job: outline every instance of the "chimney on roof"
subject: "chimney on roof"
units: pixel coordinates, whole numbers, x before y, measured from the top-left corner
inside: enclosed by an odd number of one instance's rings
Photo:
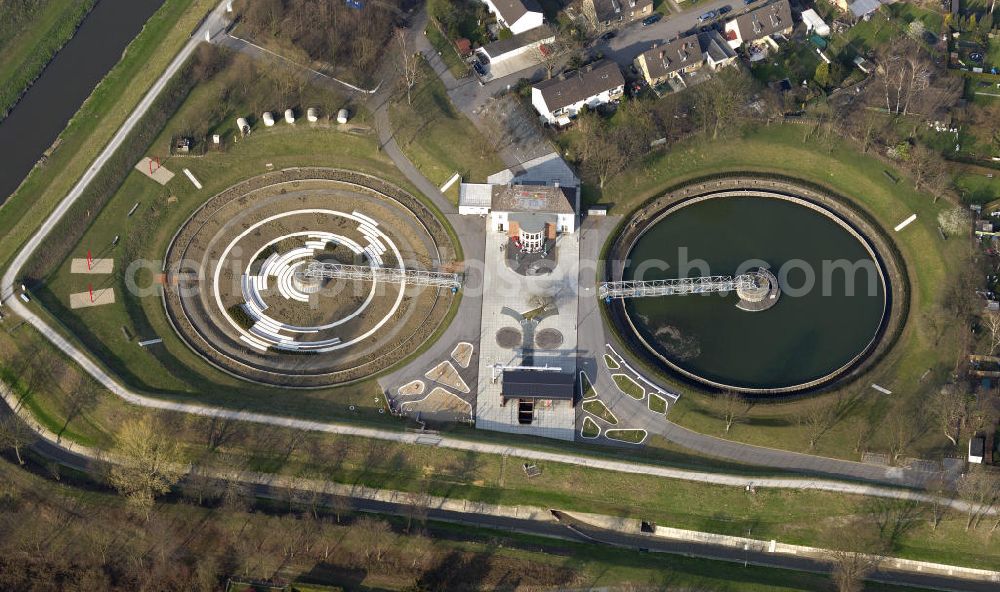
[[[560,184],[558,180],[554,180],[553,183],[553,187],[557,189],[560,187]]]

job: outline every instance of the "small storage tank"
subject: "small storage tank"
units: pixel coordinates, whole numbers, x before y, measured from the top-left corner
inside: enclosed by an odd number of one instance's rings
[[[244,136],[250,133],[250,127],[248,122],[245,118],[241,117],[237,119],[237,126],[240,133]]]
[[[337,124],[343,124],[347,123],[350,115],[349,111],[345,107],[339,110],[337,117]]]
[[[270,112],[264,112],[262,115],[262,119],[266,127],[270,127],[274,125],[275,121],[272,113]]]
[[[310,107],[307,111],[307,120],[313,123],[317,122],[319,118],[318,113],[318,109],[314,107]]]
[[[295,121],[295,115],[293,110],[289,108],[285,110],[284,117],[286,122],[289,123],[294,123]]]

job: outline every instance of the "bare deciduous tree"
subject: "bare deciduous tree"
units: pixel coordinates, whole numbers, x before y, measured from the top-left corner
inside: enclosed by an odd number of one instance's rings
[[[833,565],[832,577],[838,592],[863,592],[865,579],[878,568],[884,558],[884,544],[869,523],[856,521],[841,528],[836,547],[829,551],[828,557]]]
[[[421,64],[422,56],[417,52],[412,51],[407,47],[406,31],[402,29],[398,29],[396,33],[396,39],[399,52],[397,66],[401,79],[406,91],[407,101],[408,105],[412,105],[412,90],[418,84],[421,74]]]
[[[175,440],[162,430],[158,430],[149,416],[145,415],[139,419],[126,421],[118,432],[115,448],[115,461],[109,472],[109,480],[112,486],[124,496],[129,504],[148,519],[156,498],[168,492],[181,476],[179,449]]]
[[[990,512],[1000,498],[1000,475],[981,465],[974,465],[959,481],[957,490],[960,497],[970,504],[965,529],[967,531],[978,526],[982,518]]]
[[[25,463],[21,455],[21,449],[27,447],[37,439],[37,434],[25,423],[18,417],[14,415],[7,415],[0,419],[0,449],[12,449],[15,453],[17,460],[20,465],[24,465]]]
[[[943,433],[953,445],[957,446],[962,427],[967,415],[967,399],[955,385],[944,385],[931,400],[931,409]]]
[[[734,423],[742,421],[753,406],[753,400],[735,392],[728,391],[721,396],[723,408],[723,417],[725,425],[725,433],[729,432]]]

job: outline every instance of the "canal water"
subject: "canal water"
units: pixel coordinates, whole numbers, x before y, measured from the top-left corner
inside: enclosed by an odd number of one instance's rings
[[[86,17],[75,35],[54,58],[9,115],[0,125],[0,203],[5,202],[51,145],[99,82],[119,60],[127,44],[138,35],[144,24],[162,4],[164,0],[99,0],[90,14]]]
[[[824,214],[792,202],[762,197],[718,197],[683,207],[652,226],[635,244],[624,278],[649,280],[708,275],[733,275],[766,262],[784,285],[777,305],[763,312],[745,312],[736,308],[736,293],[636,298],[627,301],[627,311],[648,344],[679,367],[705,379],[732,386],[765,389],[791,387],[824,377],[840,368],[866,349],[880,327],[884,306],[883,285],[868,251],[854,235]],[[849,274],[837,266],[845,263],[862,266]],[[806,289],[810,274],[816,278],[812,289]],[[660,262],[669,266],[665,271],[650,265]]]

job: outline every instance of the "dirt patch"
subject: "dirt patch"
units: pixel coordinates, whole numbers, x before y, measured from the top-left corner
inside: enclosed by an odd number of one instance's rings
[[[451,357],[463,368],[468,368],[470,364],[474,348],[471,343],[463,342],[456,345],[456,346],[451,353]]]
[[[444,361],[425,374],[425,377],[430,380],[444,385],[464,393],[469,393],[470,389],[458,373],[454,366],[448,361]]]
[[[425,397],[419,400],[403,402],[400,406],[401,409],[408,412],[413,411],[424,413],[440,413],[444,412],[455,413],[463,413],[468,414],[471,410],[471,405],[456,395],[440,387],[436,387]]]

